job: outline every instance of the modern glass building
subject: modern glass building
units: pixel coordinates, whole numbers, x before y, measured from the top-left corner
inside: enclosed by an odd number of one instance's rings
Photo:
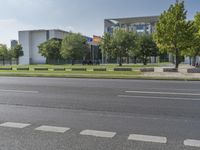
[[[154,32],[155,30],[155,24],[158,22],[159,16],[148,16],[146,17],[142,17],[124,18],[106,19],[104,21],[104,32],[109,33],[113,33],[114,30],[119,28],[126,29],[132,31],[134,31],[138,33],[148,33],[150,34]]]
[[[117,18],[105,19],[104,22],[104,32],[112,34],[115,29],[125,29],[129,31],[133,31],[139,33],[144,33],[151,34],[156,31],[155,27],[157,22],[158,22],[159,18],[159,16],[147,16],[145,17],[141,17],[123,18]],[[108,62],[112,63],[112,62],[108,57],[103,54],[102,58],[102,62],[104,63],[108,63]],[[137,62],[136,58],[132,59],[130,59],[124,58],[124,62]],[[153,57],[149,59],[153,63],[154,63],[159,60],[154,58],[156,57]],[[168,59],[168,54],[167,56],[166,54],[167,58],[165,59]],[[113,61],[115,62],[115,58]]]

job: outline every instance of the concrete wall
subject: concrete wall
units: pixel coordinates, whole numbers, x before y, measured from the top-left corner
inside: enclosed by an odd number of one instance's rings
[[[190,60],[190,57],[185,57],[185,62],[184,62],[185,64],[190,64],[190,63],[193,63],[193,58],[191,58],[191,60]],[[196,57],[196,62],[195,63],[197,63],[197,62],[200,63],[200,56],[198,56]],[[191,61],[191,62],[190,62]]]
[[[66,32],[62,32],[58,30],[50,30],[49,35],[50,33],[50,39],[53,38],[64,39],[67,35],[68,33]]]
[[[26,31],[21,32],[20,30],[18,37],[19,35],[19,42],[22,46],[23,48],[24,56],[20,57],[19,59],[19,63],[22,64],[30,64],[30,44],[31,38],[30,40],[31,36],[30,38],[30,32]]]
[[[48,32],[49,34],[49,39],[55,38],[59,39],[63,39],[68,33],[64,31],[58,30],[35,30],[31,31],[19,31],[19,42],[22,46],[24,52],[24,56],[20,57],[19,62],[21,64],[42,64],[46,63],[46,58],[42,56],[39,54],[39,50],[38,46],[42,43],[43,43],[48,40]]]
[[[30,51],[30,61],[31,59],[30,63],[33,64],[42,64],[46,63],[46,58],[40,55],[42,54],[39,54],[39,50],[38,46],[42,43],[44,43],[46,40],[46,31],[33,31],[35,32],[31,32],[31,36]]]

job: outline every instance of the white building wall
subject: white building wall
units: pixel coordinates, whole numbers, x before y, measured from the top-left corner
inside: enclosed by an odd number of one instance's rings
[[[29,64],[30,64],[30,40],[31,42],[30,36],[30,32],[26,31],[21,32],[20,30],[19,35],[19,42],[22,46],[23,48],[24,56],[20,57],[19,59],[19,63],[24,65]]]
[[[31,64],[42,64],[46,63],[46,58],[40,55],[42,54],[39,54],[39,50],[38,46],[42,43],[43,43],[47,40],[46,35],[46,31],[33,31],[35,32],[31,32],[31,41],[30,50],[31,50],[30,54],[30,58]]]
[[[187,64],[191,64],[190,63],[190,60],[192,64],[193,62],[193,58],[191,58],[191,61],[190,58],[191,57],[185,57],[185,62],[183,63]],[[194,63],[200,63],[200,56],[197,56],[196,58],[196,62]]]
[[[50,39],[54,38],[63,39],[67,36],[68,33],[67,32],[63,32],[58,30],[50,30],[49,33],[49,37]]]
[[[19,31],[19,42],[22,46],[24,52],[24,56],[20,57],[19,62],[21,64],[42,64],[46,63],[46,58],[42,56],[39,54],[39,50],[38,46],[42,43],[43,43],[48,40],[47,34],[49,31],[49,39],[55,38],[60,39],[66,38],[64,37],[67,36],[68,33],[64,31],[58,30],[33,30],[31,31]]]
[[[187,64],[190,64],[190,58],[189,57],[185,57],[185,62],[183,63]]]

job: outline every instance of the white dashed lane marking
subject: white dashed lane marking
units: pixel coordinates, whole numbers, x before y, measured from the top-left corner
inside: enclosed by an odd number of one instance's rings
[[[198,93],[183,93],[169,92],[157,92],[143,91],[124,91],[127,93],[131,93],[146,94],[152,94],[167,95],[186,95],[191,96],[189,95],[194,96],[200,96],[200,94]]]
[[[184,141],[184,145],[187,146],[196,147],[200,147],[200,140],[187,139]]]
[[[128,138],[128,140],[136,141],[141,142],[147,142],[156,143],[167,144],[167,137],[159,136],[146,135],[138,134],[130,134]],[[91,136],[105,138],[113,138],[118,133],[114,132],[102,131],[95,130],[91,130],[87,129],[80,132],[80,135]],[[48,132],[63,133],[64,133],[71,129],[69,128],[65,127],[49,126],[43,125],[34,129],[38,131]],[[12,122],[7,122],[0,124],[0,127],[17,128],[21,129],[27,127],[31,125],[31,124],[22,123]],[[184,146],[196,147],[200,147],[200,140],[188,139],[187,139],[183,141]]]
[[[137,98],[152,99],[156,99],[160,100],[165,99],[170,100],[174,100],[189,101],[200,101],[200,99],[194,98],[184,98],[180,97],[182,98],[178,97],[179,98],[175,97],[165,97],[161,96],[163,97],[149,96],[139,96],[125,95],[118,95],[118,97],[125,98]]]
[[[35,129],[35,130],[47,132],[51,132],[64,133],[69,130],[71,129],[69,128],[63,127],[49,126],[41,126]]]
[[[165,144],[167,143],[167,138],[166,137],[156,136],[145,135],[135,134],[131,134],[130,136],[129,134],[128,140],[140,141],[145,142],[162,143]]]
[[[4,122],[6,123],[0,124],[1,127],[5,127],[16,128],[21,128],[21,129],[26,127],[31,125],[29,124],[20,123],[10,122]]]
[[[116,134],[116,132],[110,132],[104,131],[90,130],[82,130],[84,131],[80,132],[81,135],[85,135],[98,137],[107,138],[113,138]]]
[[[40,92],[38,91],[32,91],[18,90],[12,90],[0,89],[0,92],[8,92],[21,93],[25,93],[38,94]]]

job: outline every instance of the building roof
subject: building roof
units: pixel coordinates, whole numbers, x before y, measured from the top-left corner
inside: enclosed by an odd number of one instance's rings
[[[158,22],[159,16],[147,16],[143,17],[138,17],[124,18],[115,18],[105,19],[105,21],[108,21],[113,24],[119,24],[117,23],[123,24],[134,23],[138,23],[142,22],[147,23],[154,23]]]
[[[18,32],[33,32],[46,31],[59,31],[60,32],[69,33],[69,32],[59,29],[37,29],[33,30],[22,30]]]

